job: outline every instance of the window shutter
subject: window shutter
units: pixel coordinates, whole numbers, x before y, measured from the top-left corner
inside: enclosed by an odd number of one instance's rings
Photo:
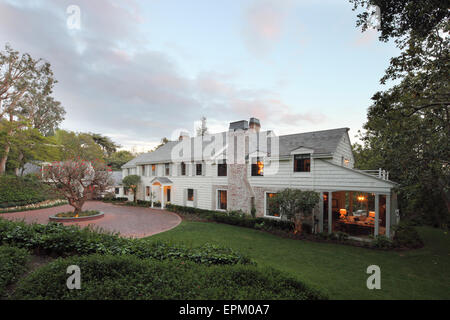
[[[183,206],[186,206],[187,198],[187,189],[183,189]]]
[[[197,189],[194,189],[194,202],[193,204],[196,209],[197,207],[197,196],[198,192],[197,194]]]
[[[206,176],[206,163],[202,162],[202,176]]]

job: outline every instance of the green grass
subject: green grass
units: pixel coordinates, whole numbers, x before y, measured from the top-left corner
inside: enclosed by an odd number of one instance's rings
[[[155,240],[168,240],[196,246],[209,242],[231,247],[249,255],[261,266],[270,266],[286,272],[307,284],[322,291],[332,299],[450,299],[450,245],[449,236],[444,231],[423,226],[418,229],[425,242],[425,247],[421,249],[400,252],[396,251],[382,251],[336,244],[309,242],[282,238],[260,231],[222,224],[184,221],[177,227],[169,231],[150,237]],[[369,290],[366,286],[367,277],[366,270],[368,266],[373,264],[381,267],[381,290]]]

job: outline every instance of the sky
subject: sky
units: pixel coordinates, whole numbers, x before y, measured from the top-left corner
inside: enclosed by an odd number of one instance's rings
[[[173,0],[0,0],[0,51],[7,42],[16,50],[50,62],[57,81],[53,95],[61,102],[67,113],[61,128],[79,132],[94,132],[109,136],[125,149],[141,152],[150,150],[164,137],[175,140],[181,130],[194,133],[201,117],[205,115],[210,133],[228,130],[229,122],[259,117],[263,129],[272,130],[279,135],[345,127],[349,127],[352,142],[366,120],[367,109],[375,92],[387,89],[378,83],[392,57],[399,53],[393,44],[380,42],[375,29],[363,33],[356,26],[356,13],[347,0]],[[80,12],[72,9],[73,4]]]

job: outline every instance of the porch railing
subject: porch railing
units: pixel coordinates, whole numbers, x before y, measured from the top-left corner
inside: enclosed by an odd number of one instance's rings
[[[389,180],[389,172],[383,169],[379,168],[378,170],[359,170],[365,173],[369,174],[384,180]]]

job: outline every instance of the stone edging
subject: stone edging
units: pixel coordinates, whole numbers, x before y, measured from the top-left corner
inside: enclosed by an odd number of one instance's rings
[[[50,221],[61,222],[74,222],[87,221],[94,220],[98,219],[103,218],[104,214],[103,212],[99,212],[98,214],[90,216],[78,217],[79,218],[73,217],[58,217],[55,215],[50,216],[49,219]]]

